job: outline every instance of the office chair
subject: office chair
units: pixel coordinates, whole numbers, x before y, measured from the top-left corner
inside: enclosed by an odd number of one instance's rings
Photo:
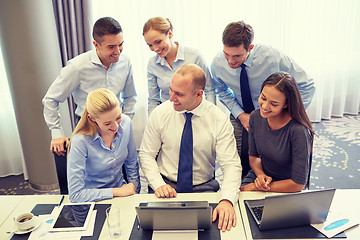
[[[54,155],[56,168],[58,181],[60,189],[60,193],[63,195],[68,195],[68,191],[67,174],[67,151],[65,152],[65,156],[58,156],[55,152]],[[124,178],[124,179],[128,184],[128,180],[125,168],[125,163],[122,167],[122,171]],[[66,148],[64,145],[65,150],[67,150]]]
[[[69,194],[68,193],[67,174],[67,151],[65,152],[65,156],[58,156],[55,152],[54,155],[55,162],[56,168],[58,181],[60,189],[60,194],[65,195]],[[65,143],[64,144],[65,151],[66,150]]]

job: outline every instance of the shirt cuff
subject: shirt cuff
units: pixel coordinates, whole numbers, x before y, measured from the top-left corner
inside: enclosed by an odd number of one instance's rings
[[[63,132],[62,128],[57,128],[59,129],[51,129],[51,133],[52,139],[56,139],[62,137],[64,137],[65,136]]]
[[[164,185],[166,185],[165,181],[161,178],[162,179],[159,179],[153,182],[155,183],[151,184],[150,183],[151,187],[153,187],[156,189],[153,189],[154,191],[158,188]]]
[[[101,199],[112,199],[113,197],[113,188],[105,188],[104,190],[103,188],[102,195],[103,193],[103,198]]]
[[[231,110],[232,115],[236,118],[241,114],[245,112],[244,111],[239,105],[235,105]]]
[[[225,193],[223,192],[221,193],[221,197],[220,201],[223,200],[229,200],[233,205],[234,206],[236,205],[234,204],[238,201],[240,189],[237,190],[233,192],[229,192]]]

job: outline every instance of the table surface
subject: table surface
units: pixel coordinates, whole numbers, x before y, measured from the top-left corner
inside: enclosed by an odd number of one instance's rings
[[[217,193],[206,193],[178,194],[176,198],[160,199],[153,194],[139,194],[127,197],[110,199],[98,202],[98,203],[111,204],[121,209],[121,223],[122,235],[121,239],[129,239],[135,218],[136,214],[134,206],[138,206],[140,202],[159,201],[192,201],[196,200],[207,201],[211,203],[217,203],[220,198],[220,192]],[[1,212],[0,217],[0,239],[10,239],[13,234],[6,233],[14,228],[13,217],[23,212],[29,212],[34,208],[36,204],[58,204],[62,195],[15,195],[13,196],[0,196],[0,208]],[[221,234],[221,239],[252,239],[251,232],[243,199],[252,199],[263,198],[267,196],[282,194],[280,193],[248,192],[241,192],[239,196],[239,203],[235,207],[237,218],[237,226],[230,231]],[[350,217],[359,219],[360,207],[359,201],[360,197],[360,189],[340,189],[336,191],[330,210],[335,209],[341,209],[344,214]],[[348,240],[360,239],[360,227],[358,226],[345,231]],[[107,225],[104,225],[99,239],[109,239]],[[63,203],[69,202],[68,196],[65,196]]]
[[[3,206],[3,202],[12,202],[8,198],[14,199],[14,201],[19,201],[8,216],[6,220],[2,224],[0,227],[0,239],[2,240],[11,239],[13,234],[8,232],[14,230],[15,226],[13,220],[14,217],[24,212],[30,212],[34,208],[36,204],[55,204],[60,202],[61,195],[24,195],[22,196],[16,195],[12,196],[0,196],[0,205]],[[69,202],[67,197],[65,197],[64,202]],[[6,207],[1,207],[2,209]],[[2,211],[1,213],[0,215],[2,215]]]
[[[131,232],[135,219],[136,214],[135,210],[135,206],[138,206],[140,202],[165,201],[192,201],[196,200],[200,201],[207,201],[210,203],[215,203],[219,202],[221,196],[219,192],[217,193],[187,193],[177,194],[177,198],[165,198],[161,199],[157,198],[154,194],[139,194],[124,198],[117,198],[109,200],[102,201],[99,203],[110,203],[114,206],[120,207],[121,211],[121,225],[123,237],[122,239],[129,239]],[[221,239],[246,239],[243,229],[243,225],[241,220],[240,213],[238,205],[236,205],[235,209],[237,216],[237,226],[230,231],[225,233],[221,232]],[[108,230],[106,224],[104,224],[103,229],[100,236],[100,239],[106,239],[108,235]]]
[[[161,201],[207,201],[210,203],[217,203],[220,199],[220,192],[216,193],[207,193],[177,194],[176,198],[159,199],[153,194],[139,194],[127,197],[117,198],[96,202],[102,204],[111,204],[120,208],[121,210],[121,223],[122,235],[121,239],[129,239],[136,215],[135,206],[138,206],[140,202]],[[0,228],[0,239],[10,239],[13,234],[5,233],[14,229],[13,217],[23,212],[29,212],[34,208],[36,204],[58,204],[62,196],[58,195],[24,195],[18,204],[4,221]],[[221,234],[221,239],[246,239],[243,229],[243,223],[242,223],[238,204],[236,204],[235,209],[237,216],[237,226],[230,231]],[[99,239],[109,239],[107,226],[105,223],[104,225]],[[3,202],[9,201],[9,199],[4,199],[4,197],[0,197],[0,206]],[[63,203],[69,202],[68,196],[65,196]]]
[[[5,220],[11,216],[13,211],[18,205],[24,197],[23,195],[8,195],[6,196],[2,196],[0,199],[0,227],[5,221]]]

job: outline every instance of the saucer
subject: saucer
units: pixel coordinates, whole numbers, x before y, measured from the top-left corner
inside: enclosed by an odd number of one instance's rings
[[[36,222],[34,226],[34,227],[31,228],[26,230],[16,230],[12,232],[15,234],[25,234],[33,231],[39,227],[41,223],[41,219],[40,221],[39,217],[35,217],[37,216],[33,217],[35,218]]]

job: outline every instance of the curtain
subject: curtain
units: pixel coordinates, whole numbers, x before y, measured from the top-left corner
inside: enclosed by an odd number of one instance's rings
[[[292,0],[255,0],[251,1],[237,0],[196,0],[169,1],[155,0],[150,1],[144,0],[133,1],[129,0],[107,0],[101,1],[93,0],[93,14],[94,20],[104,16],[111,16],[118,20],[124,31],[124,49],[123,53],[129,56],[133,64],[135,85],[138,93],[135,118],[133,120],[136,144],[139,145],[146,122],[147,90],[146,68],[149,57],[155,54],[149,50],[142,36],[142,29],[144,24],[149,18],[157,16],[167,17],[174,23],[173,39],[184,45],[198,49],[210,65],[215,54],[222,50],[221,36],[224,29],[229,22],[243,20],[254,28],[255,36],[254,43],[262,43],[270,45],[284,52],[292,58],[314,78],[316,85],[316,92],[312,102],[307,111],[311,121],[316,122],[336,116],[342,116],[346,114],[357,114],[360,110],[360,44],[360,2],[356,0]]]
[[[68,60],[82,53],[91,49],[92,43],[92,37],[91,35],[93,22],[92,19],[92,6],[91,1],[83,0],[68,0],[64,1],[60,0],[53,0],[53,4],[57,27],[63,66],[65,66]],[[6,74],[1,54],[0,59],[0,107],[0,150],[1,154],[0,159],[0,177],[16,174],[20,174],[24,172],[25,179],[28,179],[27,175],[17,126],[10,93],[7,81]],[[71,96],[67,103],[59,105],[62,116],[62,123],[65,133],[70,136],[75,126],[74,104]],[[70,119],[63,121],[70,113]]]
[[[20,139],[11,97],[2,56],[0,53],[0,154],[0,177],[5,177],[11,175],[17,175],[23,173],[26,168],[25,165]],[[27,180],[27,174],[25,170],[24,176]],[[1,47],[0,52],[1,54]]]
[[[63,66],[67,65],[67,61],[78,55],[92,49],[92,6],[91,1],[83,0],[52,0],[53,2],[54,12],[58,33],[62,62]],[[75,127],[75,110],[76,106],[71,95],[68,99],[68,109],[63,110],[63,113],[69,112],[71,129],[67,135],[71,134]],[[66,121],[62,121],[62,126],[69,123]],[[70,126],[63,126],[64,130],[68,129]]]

